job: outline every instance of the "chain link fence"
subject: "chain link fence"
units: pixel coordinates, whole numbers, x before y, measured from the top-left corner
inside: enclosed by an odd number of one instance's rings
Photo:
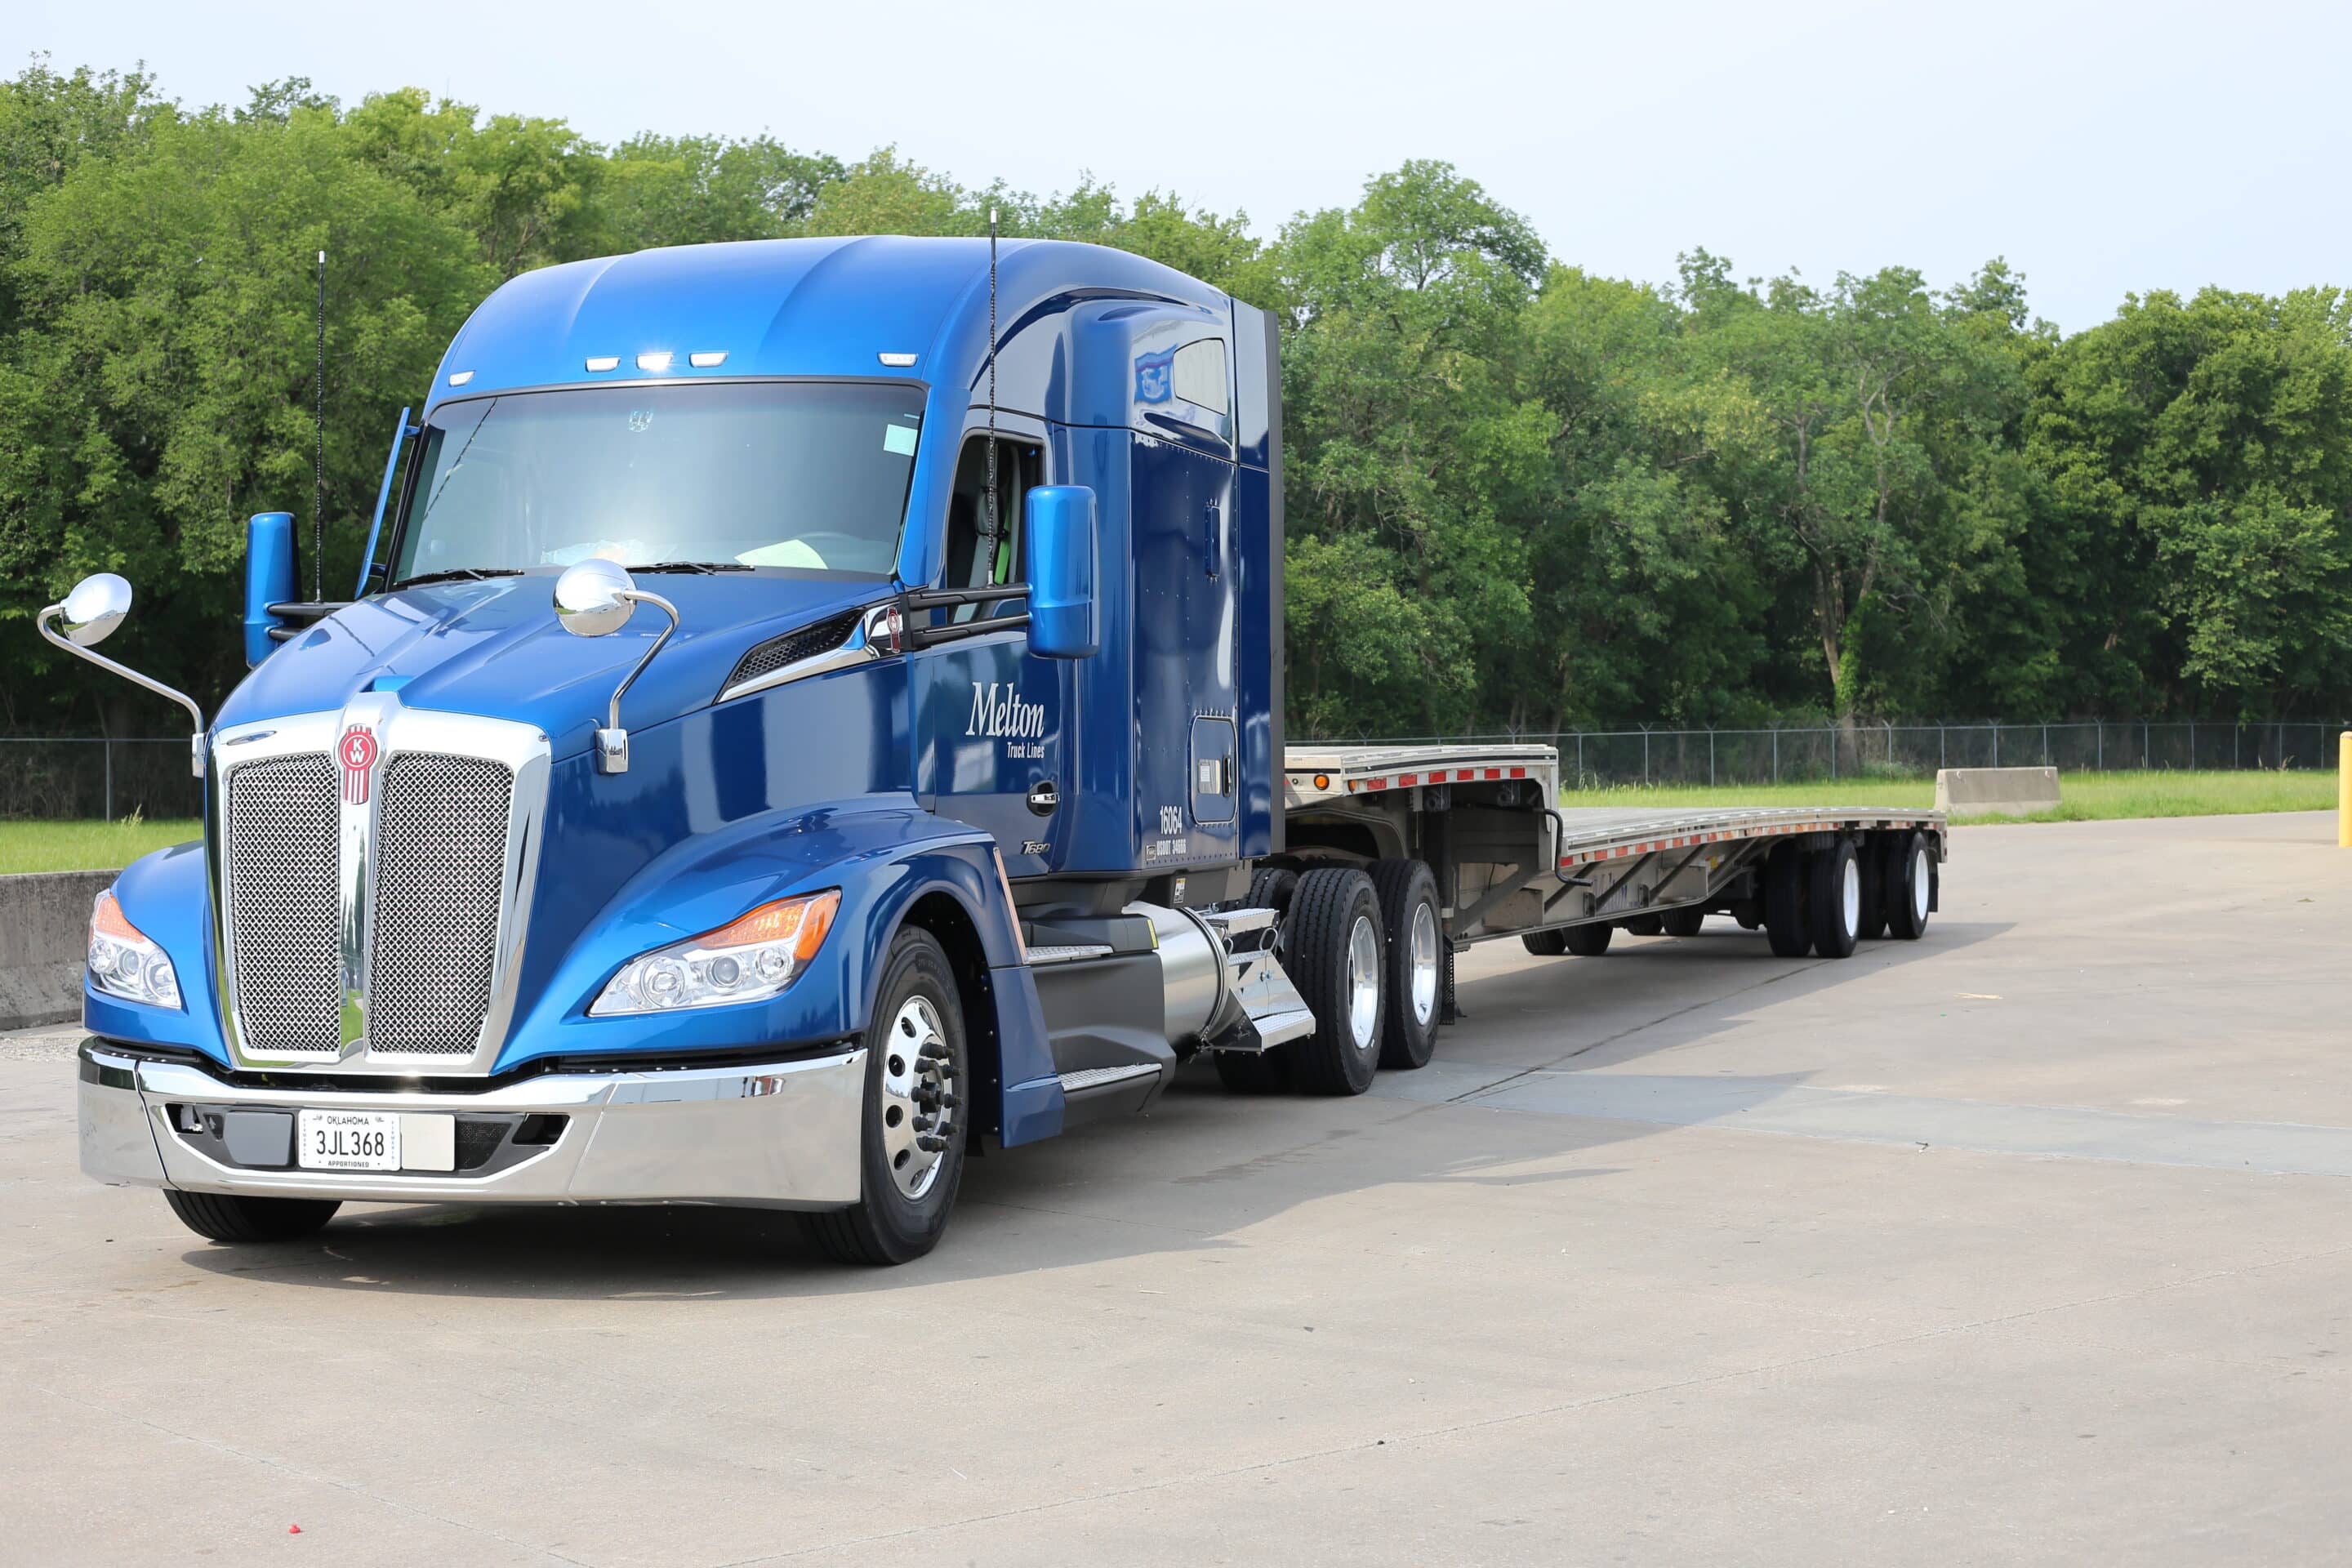
[[[202,815],[204,783],[191,774],[188,738],[184,735],[164,739],[0,737],[0,820],[48,819],[112,819],[136,814],[149,819],[191,819]]]
[[[1727,785],[1880,777],[1926,778],[1941,767],[2053,765],[2067,771],[2334,768],[2337,736],[2352,720],[2245,722],[2094,721],[2048,723],[1885,723],[1741,730],[1641,729],[1628,731],[1495,733],[1412,737],[1325,736],[1322,741],[1393,744],[1506,742],[1549,744],[1560,753],[1564,782],[1580,788],[1646,784]],[[204,782],[189,775],[186,738],[141,739],[0,737],[0,819],[191,818],[201,816]]]
[[[2193,721],[2087,721],[2039,724],[1858,722],[1852,725],[1732,730],[1641,729],[1629,731],[1493,732],[1439,737],[1320,737],[1327,742],[1400,744],[1486,742],[1542,743],[1557,748],[1569,788],[1638,784],[1726,785],[1849,779],[1930,777],[1940,768],[2053,765],[2066,771],[2290,769],[2333,769],[2338,736],[2352,721],[2300,720],[2240,723]]]

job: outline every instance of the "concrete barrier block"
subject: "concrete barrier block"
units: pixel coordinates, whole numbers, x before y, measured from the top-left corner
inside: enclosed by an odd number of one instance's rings
[[[92,902],[119,875],[115,869],[0,876],[0,1030],[65,1022],[79,1017],[89,919]]]
[[[2060,804],[2060,786],[2055,767],[1942,769],[1937,774],[1936,806],[1938,810],[1963,815],[1993,814],[2024,816],[2054,810]]]

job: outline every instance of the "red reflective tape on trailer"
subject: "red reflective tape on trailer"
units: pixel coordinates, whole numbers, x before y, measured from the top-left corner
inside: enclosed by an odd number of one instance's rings
[[[1514,767],[1509,770],[1509,776],[1514,779],[1523,779],[1526,775],[1526,769],[1522,767]]]
[[[1489,767],[1485,770],[1485,777],[1488,779],[1497,779],[1501,777],[1502,773],[1499,768]]]
[[[1387,779],[1382,777],[1367,780],[1364,786],[1368,791],[1377,791],[1385,789],[1387,785]]]
[[[1400,787],[1409,787],[1417,784],[1419,774],[1408,773],[1399,775],[1397,783]]]

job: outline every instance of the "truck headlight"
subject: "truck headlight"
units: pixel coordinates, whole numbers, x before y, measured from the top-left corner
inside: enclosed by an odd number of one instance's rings
[[[644,954],[627,963],[608,982],[590,1009],[591,1016],[629,1015],[754,1001],[772,997],[785,989],[814,955],[829,930],[839,903],[837,889],[764,904],[722,928]]]
[[[95,900],[89,932],[88,970],[94,987],[107,994],[152,1005],[179,1008],[183,1005],[173,966],[163,949],[128,921],[110,889]]]

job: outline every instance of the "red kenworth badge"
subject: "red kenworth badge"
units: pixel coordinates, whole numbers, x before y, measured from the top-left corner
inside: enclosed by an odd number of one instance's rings
[[[379,757],[378,744],[372,730],[355,725],[346,730],[339,742],[338,752],[343,773],[342,798],[347,805],[364,805],[369,799],[369,773]]]

